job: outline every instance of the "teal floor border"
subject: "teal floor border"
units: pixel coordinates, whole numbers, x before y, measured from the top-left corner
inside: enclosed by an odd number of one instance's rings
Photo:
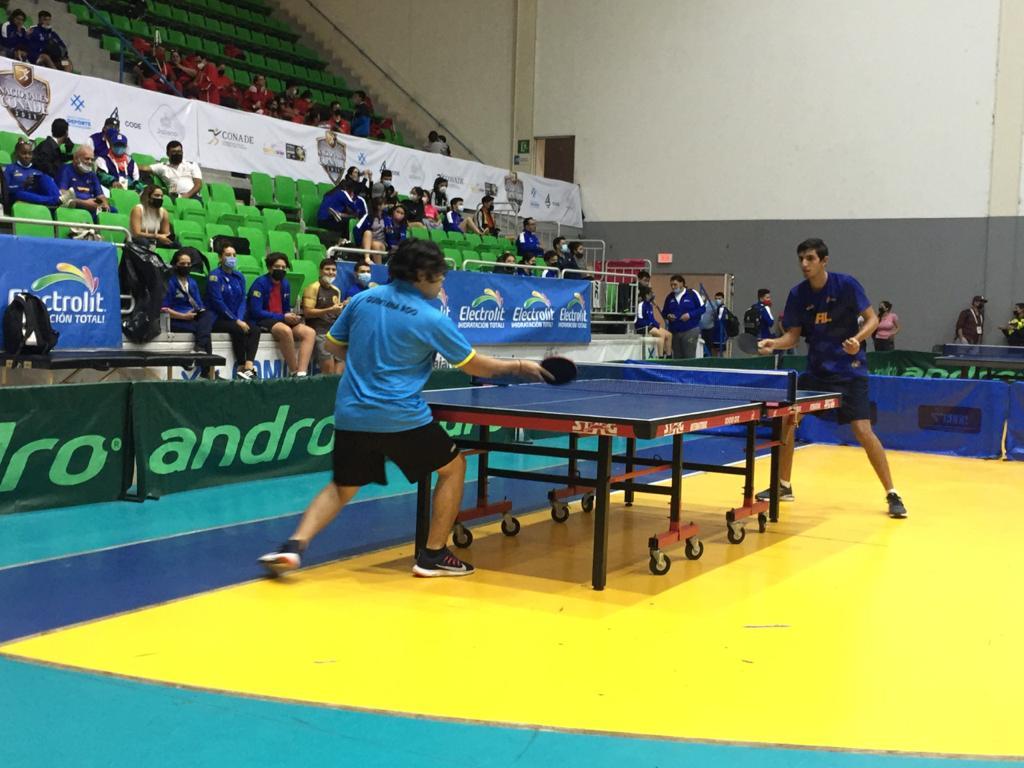
[[[907,756],[811,749],[687,742],[624,736],[561,732],[531,727],[517,728],[435,720],[272,701],[164,686],[0,658],[0,676],[4,690],[0,700],[0,721],[5,738],[0,739],[0,764],[15,766],[135,766],[216,766],[223,768],[273,764],[276,768],[349,765],[401,768],[448,765],[470,768],[581,766],[600,768],[692,766],[847,768],[878,766],[898,768],[973,768],[1020,765],[1021,761]],[[429,695],[453,695],[442,684]]]

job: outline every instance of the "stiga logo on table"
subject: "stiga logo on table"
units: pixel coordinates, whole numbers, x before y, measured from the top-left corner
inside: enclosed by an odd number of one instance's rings
[[[74,325],[103,324],[107,318],[107,309],[104,295],[100,290],[100,279],[94,276],[88,266],[79,267],[66,263],[57,263],[56,272],[42,276],[32,282],[30,287],[31,291],[43,301],[49,311],[51,322],[63,325]],[[9,302],[12,295],[21,289],[11,289],[8,294]],[[72,285],[59,285],[70,282]]]
[[[550,300],[545,294],[537,290],[532,290],[530,296],[526,298],[521,306],[514,308],[512,322],[512,328],[552,328],[554,324],[554,317],[555,313]]]
[[[8,112],[26,135],[31,136],[43,121],[47,115],[51,99],[51,92],[49,82],[36,77],[31,66],[19,63],[13,65],[11,70],[0,72],[0,99]]]
[[[469,306],[462,306],[459,311],[458,324],[459,328],[503,328],[505,324],[505,316],[504,301],[499,291],[491,288],[485,288],[482,293],[475,298]]]

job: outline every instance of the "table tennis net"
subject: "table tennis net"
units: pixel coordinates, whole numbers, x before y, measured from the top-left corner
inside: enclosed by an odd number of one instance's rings
[[[749,401],[754,402],[792,402],[796,395],[796,373],[791,371],[767,371],[732,369],[692,368],[657,365],[577,363],[578,375],[573,387],[585,391],[660,396]]]

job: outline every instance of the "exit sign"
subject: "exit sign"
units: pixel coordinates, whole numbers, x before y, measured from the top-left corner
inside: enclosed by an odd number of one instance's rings
[[[673,253],[658,253],[657,258],[657,263],[662,264],[671,264],[673,260]]]
[[[520,154],[530,154],[530,140],[518,140],[517,145],[517,152]]]

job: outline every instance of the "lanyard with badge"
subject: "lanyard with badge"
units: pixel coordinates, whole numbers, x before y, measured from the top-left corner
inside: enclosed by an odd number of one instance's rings
[[[983,333],[983,329],[982,320],[980,316],[972,306],[970,310],[976,324],[976,332],[979,336]]]

